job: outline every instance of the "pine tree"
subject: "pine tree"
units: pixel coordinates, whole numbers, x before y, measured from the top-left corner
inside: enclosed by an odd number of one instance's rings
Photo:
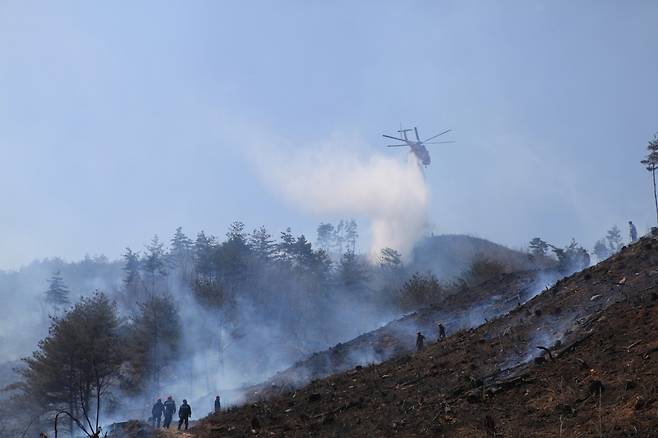
[[[134,297],[138,297],[142,288],[142,282],[140,274],[140,266],[141,266],[139,254],[127,247],[125,253],[123,254],[124,264],[123,268],[124,274],[123,280],[124,288],[128,295]]]
[[[615,225],[607,232],[606,239],[608,244],[608,248],[611,254],[614,254],[620,251],[623,246],[623,240],[619,228]]]
[[[48,336],[39,343],[39,347],[30,358],[24,359],[25,367],[18,370],[23,380],[19,388],[23,399],[39,405],[43,411],[53,413],[56,424],[63,417],[69,418],[71,435],[75,426],[84,432],[86,436],[91,437],[100,432],[99,427],[103,401],[112,398],[112,390],[120,373],[120,368],[125,359],[122,340],[119,334],[119,321],[115,305],[103,293],[97,293],[91,297],[82,299],[61,318],[53,318]]]
[[[160,393],[160,385],[163,375],[178,356],[179,347],[181,336],[181,327],[180,318],[172,297],[166,293],[149,297],[145,302],[140,304],[139,309],[132,318],[128,331],[129,364],[127,375],[128,380],[124,385],[126,390],[132,393],[137,393],[148,389],[150,393]]]
[[[345,240],[348,250],[354,253],[356,248],[356,244],[358,237],[358,227],[356,221],[352,219],[345,223]]]
[[[599,262],[604,260],[608,258],[610,254],[610,252],[605,242],[606,241],[602,239],[597,241],[594,247],[593,251],[595,255],[596,255]]]
[[[240,221],[234,221],[229,225],[229,229],[226,235],[228,242],[239,242],[246,245],[247,237],[245,231],[244,232],[245,227],[244,223]]]
[[[146,252],[144,255],[144,262],[143,264],[144,270],[151,278],[151,286],[154,290],[157,278],[167,275],[167,267],[165,262],[164,245],[160,240],[156,234],[148,245],[146,245]],[[151,292],[155,292],[152,289]]]
[[[641,162],[645,167],[652,175],[653,190],[657,221],[658,223],[658,196],[656,184],[656,171],[658,168],[658,134],[654,134],[653,139],[648,142],[647,149],[647,156]]]
[[[338,276],[341,282],[345,287],[356,290],[364,288],[368,278],[368,270],[365,264],[355,253],[348,250],[348,251],[343,254],[338,267]]]
[[[229,230],[227,234],[227,240],[220,245],[216,250],[213,258],[213,262],[223,284],[226,287],[232,292],[244,284],[248,276],[248,269],[251,256],[251,250],[247,243],[247,238],[244,232],[244,223],[237,221],[229,225]]]
[[[275,251],[275,247],[274,242],[264,226],[253,230],[248,239],[248,244],[255,255],[260,261],[267,262],[271,259]]]
[[[70,304],[69,291],[59,271],[54,272],[49,280],[49,286],[45,293],[46,297],[46,302],[57,309],[64,307]]]
[[[170,242],[170,251],[168,255],[168,260],[169,264],[172,268],[177,269],[182,274],[184,278],[188,278],[192,257],[192,246],[193,242],[183,232],[180,226],[176,228],[175,233]]]
[[[294,258],[294,251],[295,239],[292,233],[290,228],[287,228],[285,232],[281,232],[280,237],[280,242],[276,244],[276,259],[278,263],[291,269],[293,264]]]
[[[333,238],[333,247],[334,253],[342,257],[345,251],[344,250],[345,237],[344,234],[345,227],[345,223],[342,219],[334,229]]]
[[[314,259],[315,255],[310,242],[306,239],[304,235],[300,235],[295,241],[292,247],[293,264],[298,273],[304,273],[312,271],[315,261]]]
[[[330,251],[333,237],[334,229],[333,225],[330,223],[321,223],[317,229],[317,239],[316,243],[318,247],[326,252]]]
[[[213,265],[212,260],[214,251],[216,250],[217,244],[215,237],[213,236],[207,237],[203,231],[198,233],[193,249],[195,270],[199,281],[211,281],[214,279],[213,270]]]
[[[534,257],[544,257],[546,256],[549,245],[539,237],[535,237],[530,241],[529,246],[529,250],[530,254]]]

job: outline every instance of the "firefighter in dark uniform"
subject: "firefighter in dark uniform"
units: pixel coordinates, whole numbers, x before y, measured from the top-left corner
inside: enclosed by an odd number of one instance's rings
[[[152,410],[152,423],[153,427],[157,427],[158,428],[160,427],[162,414],[163,414],[165,409],[164,405],[161,400],[162,399],[158,399],[156,403],[153,405]]]
[[[422,351],[424,348],[424,341],[425,337],[421,332],[417,332],[416,347],[418,352]]]
[[[173,416],[176,411],[176,406],[175,402],[170,395],[164,403],[164,427],[168,429],[171,423]]]
[[[184,399],[183,402],[178,411],[179,417],[178,430],[180,430],[183,423],[185,424],[185,430],[189,429],[188,428],[188,420],[192,413],[191,408],[189,404],[187,404],[187,400]]]

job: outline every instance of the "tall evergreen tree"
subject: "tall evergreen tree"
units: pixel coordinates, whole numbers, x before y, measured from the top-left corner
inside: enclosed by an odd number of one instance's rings
[[[213,270],[213,254],[216,248],[217,244],[215,237],[207,235],[202,231],[197,234],[193,249],[195,270],[199,281],[211,281],[214,279]]]
[[[227,234],[227,240],[220,245],[214,253],[213,262],[214,268],[219,274],[224,285],[232,292],[236,291],[239,287],[245,283],[248,274],[247,269],[249,265],[250,257],[250,249],[247,243],[247,238],[244,232],[244,223],[237,221],[229,225],[229,230]]]
[[[321,223],[317,229],[317,240],[316,242],[319,248],[324,250],[326,252],[330,252],[333,238],[334,228],[331,223]]]
[[[164,249],[164,244],[159,239],[157,235],[155,235],[150,244],[146,246],[146,252],[144,256],[143,268],[148,277],[149,281],[150,293],[156,293],[156,289],[161,278],[167,275],[166,263]]]
[[[535,237],[530,241],[529,246],[529,252],[531,256],[536,257],[544,257],[546,256],[549,245],[539,237]]]
[[[354,290],[363,289],[365,286],[368,279],[368,267],[356,254],[348,250],[348,251],[343,254],[338,267],[338,276],[343,286]]]
[[[140,266],[141,266],[139,253],[133,251],[127,247],[125,253],[123,254],[124,264],[123,269],[124,275],[122,280],[123,282],[124,288],[128,295],[134,298],[139,297],[140,292],[143,287],[140,272]]]
[[[58,309],[62,308],[70,304],[69,291],[61,275],[61,271],[55,271],[52,275],[48,282],[49,282],[48,288],[45,293],[46,297],[46,302],[55,308]]]
[[[233,242],[238,242],[242,244],[246,245],[247,240],[247,236],[245,232],[245,224],[240,221],[234,221],[229,225],[229,229],[226,235],[228,241]]]
[[[248,238],[248,244],[251,249],[258,260],[265,262],[269,261],[272,257],[275,251],[275,246],[274,242],[264,226],[259,227],[261,228],[254,229]]]
[[[144,390],[149,390],[148,395],[160,393],[162,376],[169,368],[178,355],[181,332],[180,318],[172,297],[168,293],[148,297],[145,302],[140,304],[139,309],[132,318],[128,331],[128,340],[129,363],[126,389],[132,393],[138,393]]]
[[[295,248],[294,250],[295,243],[295,239],[292,233],[290,228],[287,228],[285,232],[281,232],[280,238],[280,242],[276,246],[276,261],[285,266],[291,268],[293,263]]]
[[[658,168],[658,134],[654,134],[653,139],[648,142],[647,149],[647,156],[641,162],[649,172],[651,172],[652,177],[654,200],[656,212],[657,224],[658,222],[658,196],[656,184],[656,171]]]
[[[605,242],[606,241],[602,239],[597,241],[594,247],[593,251],[595,255],[596,255],[599,262],[604,260],[608,258],[610,254],[610,252]]]
[[[312,271],[315,261],[314,259],[315,255],[310,242],[306,239],[304,235],[299,235],[292,246],[293,265],[297,272],[306,273]]]
[[[333,238],[333,248],[335,253],[342,257],[342,255],[347,252],[344,250],[345,238],[344,234],[345,230],[345,221],[341,220],[334,229]]]
[[[354,253],[356,250],[356,243],[358,239],[358,228],[357,224],[355,220],[351,219],[351,220],[345,222],[344,232],[345,236],[345,242],[348,250]]]
[[[607,232],[606,239],[608,244],[608,248],[611,254],[619,252],[623,246],[623,240],[619,228],[615,225]]]
[[[180,226],[176,228],[175,233],[170,242],[170,251],[168,255],[168,259],[170,266],[178,271],[185,278],[189,278],[192,261],[192,246],[194,242],[184,234]]]

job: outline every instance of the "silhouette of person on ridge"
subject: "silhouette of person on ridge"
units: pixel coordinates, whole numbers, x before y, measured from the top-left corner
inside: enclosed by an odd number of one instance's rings
[[[164,427],[168,429],[171,423],[173,416],[176,411],[176,405],[171,395],[170,395],[164,403]]]
[[[159,428],[161,424],[161,418],[165,408],[160,398],[158,398],[156,403],[153,405],[152,410],[152,423],[153,427],[155,427]]]
[[[192,407],[188,404],[186,399],[184,399],[182,404],[179,409],[178,414],[179,412],[179,417],[178,430],[180,430],[183,423],[185,424],[185,430],[189,429],[188,428],[188,426],[189,416],[190,418],[192,413],[191,408]]]
[[[438,342],[443,341],[446,337],[446,335],[445,328],[441,322],[438,322],[438,330],[439,334],[438,338]]]
[[[423,350],[424,348],[424,341],[425,337],[421,332],[417,332],[416,345],[417,352],[419,352]]]

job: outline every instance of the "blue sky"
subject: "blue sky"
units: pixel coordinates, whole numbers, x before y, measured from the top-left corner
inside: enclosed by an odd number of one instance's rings
[[[337,219],[309,213],[280,197],[253,163],[253,143],[267,145],[263,152],[293,157],[327,138],[349,138],[363,156],[404,154],[401,150],[383,149],[381,134],[394,132],[400,124],[417,125],[426,135],[452,127],[457,144],[433,146],[433,164],[425,172],[431,196],[428,217],[437,233],[471,233],[519,248],[537,234],[559,245],[574,237],[589,247],[614,223],[622,227],[632,218],[643,232],[654,221],[649,175],[639,164],[648,140],[658,129],[658,3],[654,1],[472,1],[348,1],[42,2],[0,0],[0,268],[16,268],[34,258],[59,255],[71,260],[98,253],[118,258],[126,245],[140,249],[155,233],[167,238],[179,224],[191,234],[202,229],[221,235],[230,221],[240,218],[251,228],[265,223],[275,234],[287,227],[311,235],[319,221]]]

